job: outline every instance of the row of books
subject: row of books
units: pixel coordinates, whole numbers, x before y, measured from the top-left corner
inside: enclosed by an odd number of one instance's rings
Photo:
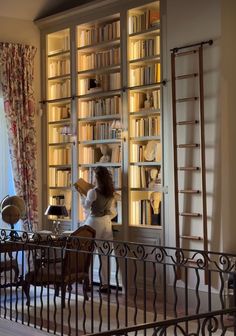
[[[71,164],[71,149],[69,148],[50,148],[49,159],[49,165],[67,165]]]
[[[104,23],[99,26],[94,26],[89,28],[83,29],[80,30],[79,35],[79,47],[83,47],[84,46],[102,42],[109,41],[111,40],[120,38],[120,20],[109,23]]]
[[[160,178],[159,169],[158,167],[153,167],[135,166],[131,166],[130,177],[130,187],[133,188],[146,188],[153,189],[153,188],[158,186],[161,182]]]
[[[153,210],[152,208],[149,200],[141,200],[137,201],[132,201],[131,220],[131,224],[134,225],[152,225],[152,218]]]
[[[114,114],[120,114],[121,112],[121,97],[119,96],[115,96],[111,97],[99,99],[97,99],[86,101],[81,101],[79,107],[79,113],[81,118],[101,116],[109,115]]]
[[[69,142],[70,140],[70,136],[69,134],[65,134],[65,129],[70,128],[71,127],[65,126],[53,126],[55,127],[50,126],[49,131],[49,143],[58,143]]]
[[[131,40],[130,45],[129,51],[130,53],[130,60],[132,60],[147,57],[158,55],[160,54],[160,36],[155,36],[157,37],[147,39]]]
[[[91,164],[99,162],[101,158],[103,155],[101,151],[100,147],[94,147],[82,146],[84,147],[80,148],[79,155],[79,159],[82,164]],[[114,163],[118,163],[121,162],[121,146],[119,145],[111,145],[108,147],[107,145],[107,154],[110,158],[110,162]]]
[[[48,77],[52,77],[65,75],[70,73],[70,60],[65,58],[62,59],[50,60],[48,67]]]
[[[86,141],[91,140],[95,140],[112,139],[114,135],[113,134],[111,127],[111,122],[98,122],[95,124],[84,124],[81,126],[80,133],[80,140],[84,140]]]
[[[70,79],[67,79],[62,81],[50,83],[49,86],[49,99],[56,99],[64,97],[66,97],[70,96]]]
[[[91,78],[83,78],[79,79],[79,94],[82,95],[90,93],[92,93],[104,91],[116,90],[120,89],[121,83],[120,72],[114,72],[116,73],[111,73],[107,74],[99,75],[97,80],[98,84],[96,87],[91,87]]]
[[[160,90],[153,90],[155,91],[139,92],[134,92],[130,94],[130,112],[137,112],[142,110],[143,109],[147,110],[152,109],[160,109]]]
[[[147,146],[148,145],[139,145],[141,144],[132,143],[131,146],[131,152],[130,150],[131,156],[131,162],[142,162],[147,161],[145,157]],[[157,142],[156,141],[155,148],[155,152],[153,156],[153,161],[161,162],[161,143]]]
[[[108,167],[108,169],[110,172],[111,173],[115,189],[116,188],[121,188],[122,182],[122,177],[121,168]],[[91,168],[87,168],[80,171],[80,177],[81,177],[86,181],[89,183],[93,184],[95,171],[94,173],[94,168],[90,167]]]
[[[160,14],[158,10],[152,9],[146,9],[145,11],[139,10],[141,11],[136,11],[129,16],[128,24],[129,30],[129,34],[137,33],[138,32],[149,28],[154,26],[158,26],[160,21]]]
[[[78,54],[78,59],[79,69],[80,71],[92,69],[99,69],[99,68],[111,66],[120,64],[120,47],[116,47],[108,50],[105,50],[88,54]]]
[[[54,187],[52,186],[59,187],[70,187],[71,185],[71,171],[69,168],[61,169],[53,168],[49,168],[49,183],[50,187]]]
[[[130,86],[138,86],[143,85],[154,84],[160,82],[160,65],[161,64],[158,63],[149,65],[145,66],[142,66],[130,69]]]
[[[48,37],[48,55],[53,55],[61,52],[66,51],[70,49],[70,38],[69,33],[63,33],[60,38],[57,34],[56,38],[54,34],[49,34]],[[56,40],[56,42],[54,45],[54,41]],[[56,48],[55,46],[56,44]]]
[[[132,136],[136,137],[149,136],[155,136],[160,135],[160,116],[147,116],[149,117],[141,118],[136,118],[138,119],[133,118],[131,121],[131,124]]]
[[[64,105],[52,105],[50,108],[49,118],[49,122],[58,121],[65,119],[66,119],[70,118],[71,112],[70,105],[68,104]]]

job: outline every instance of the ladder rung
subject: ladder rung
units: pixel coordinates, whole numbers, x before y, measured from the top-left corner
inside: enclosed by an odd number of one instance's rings
[[[179,193],[188,194],[199,194],[200,192],[200,190],[188,190],[184,189],[186,190],[179,190]]]
[[[175,56],[178,57],[184,56],[196,53],[199,51],[195,49],[193,50],[187,51],[179,53],[176,53]]]
[[[179,103],[183,102],[194,101],[198,100],[198,97],[188,97],[184,98],[176,99],[176,102]]]
[[[188,217],[199,217],[202,215],[199,213],[192,213],[184,212],[179,214],[181,215],[179,216]]]
[[[199,123],[199,121],[197,120],[188,120],[184,121],[180,121],[175,124],[179,125],[194,125]]]
[[[177,148],[195,148],[199,147],[199,144],[195,143],[197,144],[181,144],[177,145]]]
[[[200,167],[179,167],[178,170],[183,171],[199,171],[200,169]]]
[[[190,74],[180,75],[175,77],[176,80],[180,80],[185,79],[196,77],[198,76],[198,73],[192,73]]]
[[[183,239],[194,240],[203,240],[203,238],[199,236],[192,236],[182,235],[179,237]]]

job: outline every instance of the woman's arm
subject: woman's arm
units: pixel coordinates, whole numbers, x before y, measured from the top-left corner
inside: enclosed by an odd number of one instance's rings
[[[92,204],[96,199],[97,198],[97,194],[95,189],[90,189],[88,192],[86,197],[82,195],[81,198],[81,203],[83,207],[83,208],[87,210],[90,209],[90,208]]]

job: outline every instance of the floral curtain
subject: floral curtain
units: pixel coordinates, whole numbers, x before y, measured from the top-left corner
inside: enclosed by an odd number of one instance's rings
[[[0,43],[0,57],[1,85],[3,94],[5,115],[6,116],[11,160],[16,194],[24,199],[26,206],[26,217],[24,223],[24,229],[33,230],[37,229],[38,223],[38,210],[37,191],[36,168],[36,143],[35,120],[35,105],[32,85],[33,79],[33,60],[36,52],[36,48],[32,46],[10,43]]]

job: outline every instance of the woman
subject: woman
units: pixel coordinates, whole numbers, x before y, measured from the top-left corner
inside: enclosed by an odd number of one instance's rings
[[[83,224],[89,225],[96,230],[96,238],[104,240],[113,240],[111,219],[114,215],[112,207],[114,203],[114,188],[112,178],[110,173],[106,167],[99,166],[95,170],[95,187],[89,190],[86,197],[83,195],[81,195],[81,202],[83,206],[87,213],[87,217]],[[107,262],[106,257],[101,257],[101,275],[102,285],[100,288],[100,292],[108,292],[108,284]],[[102,243],[101,246],[102,249]]]

